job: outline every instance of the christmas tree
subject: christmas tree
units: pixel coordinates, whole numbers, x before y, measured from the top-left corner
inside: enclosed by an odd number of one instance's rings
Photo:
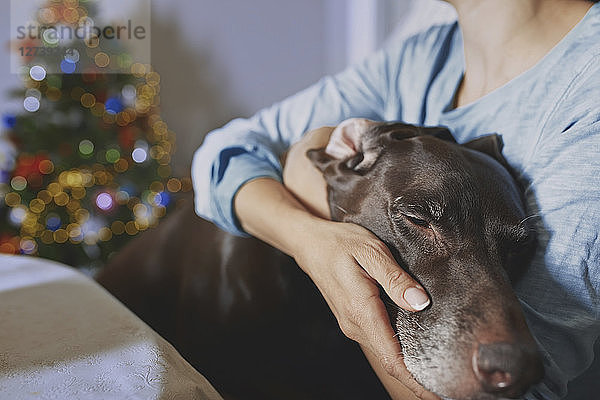
[[[94,4],[88,1],[63,0],[46,2],[35,15],[37,24],[44,27],[39,38],[26,38],[14,48],[25,61],[21,71],[24,87],[13,94],[22,98],[24,111],[20,114],[3,116],[4,134],[13,141],[17,153],[12,163],[5,147],[0,145],[0,171],[4,159],[4,170],[0,176],[0,252],[37,255],[80,267],[99,267],[131,237],[155,225],[172,208],[174,193],[191,189],[191,179],[172,177],[170,163],[174,148],[175,137],[159,114],[160,75],[149,65],[137,63],[117,41],[104,40],[93,28]],[[85,37],[70,40],[68,47],[63,47],[58,29],[66,27],[87,32]]]

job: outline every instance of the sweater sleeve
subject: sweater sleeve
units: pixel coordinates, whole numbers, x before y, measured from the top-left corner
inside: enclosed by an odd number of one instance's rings
[[[281,168],[279,157],[290,145],[299,140],[306,131],[323,126],[334,125],[349,117],[361,117],[379,120],[383,118],[388,93],[390,70],[398,63],[399,49],[380,51],[360,64],[349,68],[334,76],[325,77],[311,87],[265,109],[248,119],[235,119],[223,127],[209,133],[195,153],[192,164],[192,174],[195,196],[195,206],[197,214],[213,222],[223,229],[237,235],[245,235],[236,219],[232,200],[242,184],[260,177],[268,177],[281,181]]]

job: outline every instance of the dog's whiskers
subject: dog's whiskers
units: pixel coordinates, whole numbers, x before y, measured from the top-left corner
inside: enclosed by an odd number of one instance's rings
[[[526,217],[522,220],[520,221],[519,225],[523,224],[523,223],[529,219],[533,218],[540,217],[540,214],[536,214],[538,213],[534,214],[533,214]]]
[[[349,213],[348,212],[340,206],[336,204],[335,207],[339,210],[345,214]]]
[[[402,356],[404,360],[407,360],[415,362],[415,361],[419,362],[422,361],[422,357],[412,355],[400,354],[398,354]]]

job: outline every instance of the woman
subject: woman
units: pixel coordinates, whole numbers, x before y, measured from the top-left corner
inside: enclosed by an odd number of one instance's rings
[[[320,129],[306,136],[292,151],[285,172],[286,184],[304,199],[302,205],[281,182],[280,155],[308,131],[326,125],[335,125],[349,117],[362,117],[376,120],[400,120],[411,124],[448,126],[459,143],[493,131],[503,136],[505,157],[527,186],[526,196],[530,214],[537,214],[538,251],[530,268],[514,289],[521,301],[531,329],[544,351],[546,376],[526,397],[550,399],[566,396],[567,383],[583,373],[594,360],[593,346],[599,335],[600,251],[598,242],[600,223],[600,73],[600,5],[581,0],[451,0],[458,13],[458,23],[436,27],[382,51],[360,65],[322,80],[312,87],[245,120],[239,119],[210,134],[195,154],[193,170],[197,212],[233,233],[254,235],[292,256],[320,289],[346,335],[359,343],[391,395],[407,399],[407,390],[422,398],[434,398],[412,379],[402,363],[400,348],[378,295],[376,280],[400,307],[417,312],[428,305],[427,295],[395,262],[381,242],[362,227],[329,221],[322,178],[315,176],[299,149],[323,146],[331,129]]]

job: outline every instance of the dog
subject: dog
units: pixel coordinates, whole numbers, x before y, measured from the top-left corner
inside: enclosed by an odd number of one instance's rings
[[[345,148],[337,157],[324,149],[309,150],[307,156],[326,179],[330,210],[333,220],[359,224],[370,230],[388,246],[398,263],[428,291],[432,304],[421,312],[406,312],[384,298],[400,344],[407,369],[421,385],[442,397],[457,399],[518,398],[544,375],[541,358],[510,285],[528,265],[536,240],[525,214],[522,193],[501,153],[501,138],[490,134],[459,146],[446,128],[413,126],[400,123],[370,123],[348,135],[331,135]],[[144,233],[119,252],[97,278],[100,283],[164,337],[228,399],[368,399],[387,398],[387,394],[356,344],[344,336],[316,287],[291,258],[256,239],[236,237],[195,216],[191,202],[164,220],[156,229]]]

